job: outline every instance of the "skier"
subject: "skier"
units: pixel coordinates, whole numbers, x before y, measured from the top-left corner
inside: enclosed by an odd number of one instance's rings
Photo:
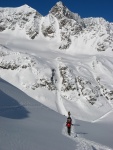
[[[70,136],[71,132],[72,119],[70,116],[71,115],[69,111],[68,113],[67,122],[66,121],[67,131]]]

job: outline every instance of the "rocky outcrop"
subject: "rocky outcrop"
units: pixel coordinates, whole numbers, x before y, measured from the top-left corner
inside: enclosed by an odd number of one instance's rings
[[[32,39],[34,39],[37,34],[39,34],[39,25],[42,15],[38,13],[38,12],[27,5],[23,5],[23,6],[16,8],[0,8],[0,32],[4,31],[5,30],[9,30],[13,31],[18,30],[24,30],[28,36]]]

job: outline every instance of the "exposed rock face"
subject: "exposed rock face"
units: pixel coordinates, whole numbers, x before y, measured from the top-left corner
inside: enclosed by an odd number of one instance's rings
[[[54,16],[50,14],[48,15],[44,18],[41,28],[41,31],[45,37],[54,38],[56,35],[56,21]]]
[[[84,27],[84,24],[82,20],[78,14],[75,14],[70,11],[66,6],[64,6],[62,2],[58,2],[51,10],[50,13],[56,17],[58,21],[59,25],[59,29],[61,30],[60,34],[61,38],[61,42],[62,44],[58,47],[61,49],[68,49],[71,44],[71,37],[75,35],[77,35],[81,32],[83,27]]]
[[[109,48],[111,48],[112,50],[113,46],[113,24],[108,22],[102,18],[85,18],[87,19],[83,19],[86,27],[86,29],[84,30],[87,36],[88,33],[90,39],[95,40],[95,47],[97,50],[98,51],[104,51],[108,49]]]

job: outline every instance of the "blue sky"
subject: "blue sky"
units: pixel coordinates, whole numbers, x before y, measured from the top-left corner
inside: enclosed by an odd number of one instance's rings
[[[66,7],[68,7],[72,12],[77,13],[83,18],[88,17],[102,17],[108,21],[111,22],[113,22],[113,0],[62,0],[62,1]],[[16,7],[20,6],[24,4],[26,4],[30,6],[35,9],[44,16],[48,14],[49,10],[60,0],[0,0],[0,7]]]

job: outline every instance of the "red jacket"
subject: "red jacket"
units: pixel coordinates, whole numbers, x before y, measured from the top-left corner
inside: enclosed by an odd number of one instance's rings
[[[68,117],[67,120],[66,125],[67,127],[71,127],[72,123],[72,121],[71,117]]]

